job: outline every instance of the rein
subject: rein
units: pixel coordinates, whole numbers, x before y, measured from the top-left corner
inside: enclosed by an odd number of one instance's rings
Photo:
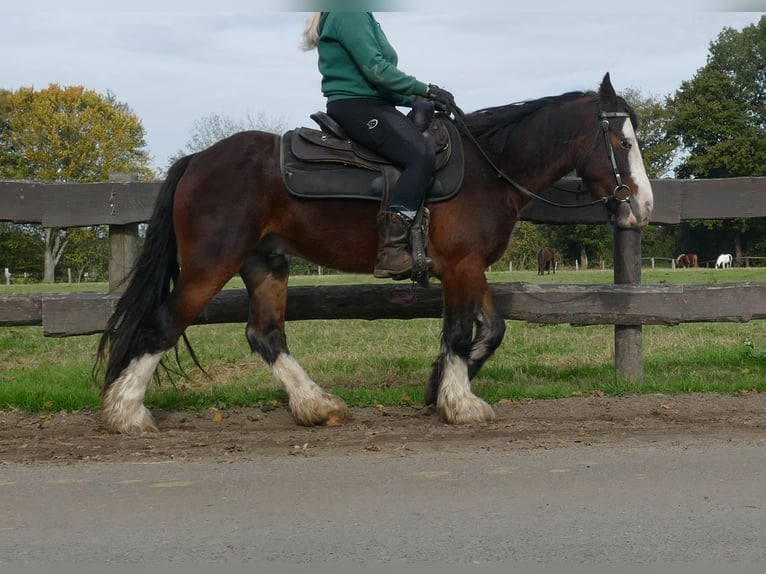
[[[611,162],[617,185],[610,196],[579,204],[563,204],[549,200],[529,190],[509,176],[495,164],[468,128],[464,120],[464,114],[460,108],[455,105],[448,111],[454,116],[455,122],[461,130],[476,147],[490,166],[496,173],[498,178],[503,179],[524,196],[554,207],[567,209],[588,207],[599,204],[606,204],[611,200],[615,200],[621,203],[630,201],[630,188],[623,182],[617,166],[613,147],[609,138],[609,117],[630,117],[627,112],[606,112],[600,111],[599,116],[607,154]],[[625,196],[618,195],[618,191],[626,191]]]

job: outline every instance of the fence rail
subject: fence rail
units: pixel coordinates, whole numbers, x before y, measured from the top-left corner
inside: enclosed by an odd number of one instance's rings
[[[103,224],[120,225],[145,222],[149,219],[161,182],[117,181],[77,184],[8,180],[0,180],[0,221],[12,221],[20,223],[39,223],[46,227],[78,227]],[[706,180],[683,180],[663,179],[651,180],[656,200],[651,222],[655,224],[676,224],[685,220],[766,217],[766,177],[741,177]],[[574,210],[558,208],[534,202],[527,205],[521,214],[521,219],[539,223],[605,223],[609,217],[601,205]],[[578,193],[582,186],[578,178],[566,178],[542,193],[544,197],[563,204],[575,204],[584,200]]]
[[[514,282],[490,285],[498,310],[505,319],[537,323],[568,323],[574,325],[618,324],[628,326],[655,325],[675,325],[688,322],[743,322],[766,318],[766,283],[729,283],[710,285],[567,285]],[[390,319],[438,318],[442,316],[442,291],[439,285],[417,291],[413,300],[410,287],[403,285],[366,285],[289,287],[286,320]],[[62,337],[100,333],[119,299],[119,294],[77,293],[73,294],[14,296],[0,297],[0,326],[41,325],[47,337]],[[196,320],[194,324],[212,324],[240,322],[247,317],[249,300],[245,289],[223,290],[211,300]]]
[[[643,376],[642,325],[647,324],[675,325],[684,322],[748,321],[766,318],[766,284],[750,283],[685,286],[677,285],[641,286],[640,231],[615,229],[615,285],[564,285],[511,283],[490,285],[499,310],[506,319],[582,325],[615,324],[615,368],[620,375],[639,381]],[[107,224],[110,230],[110,286],[112,292],[134,265],[139,224],[149,219],[161,182],[133,182],[129,178],[105,183],[81,184],[51,184],[23,181],[0,181],[0,221],[39,223],[47,227],[74,227]],[[410,286],[386,284],[374,286],[290,287],[287,320],[361,318],[359,319],[442,317],[441,287],[416,290],[416,301],[407,304]],[[766,178],[747,177],[710,180],[653,180],[655,204],[651,224],[677,224],[686,220],[766,217]],[[41,325],[46,336],[59,337],[100,332],[120,295],[114,292],[107,294],[91,293],[0,297],[0,325]],[[602,224],[609,220],[605,208],[599,205],[574,210],[551,207],[534,201],[521,210],[521,220],[557,224],[585,223]],[[245,322],[249,303],[244,289],[219,292],[197,319],[197,323]],[[581,182],[576,179],[565,179],[543,193],[544,197],[563,204],[577,204]]]

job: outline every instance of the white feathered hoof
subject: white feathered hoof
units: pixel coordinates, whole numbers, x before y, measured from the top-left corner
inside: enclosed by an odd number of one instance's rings
[[[116,380],[105,389],[101,401],[103,422],[113,432],[133,435],[148,432],[157,432],[158,428],[149,410],[144,406],[143,401],[148,384],[154,372],[162,357],[163,353],[159,352],[154,354],[145,354],[132,360]]]
[[[441,396],[437,403],[436,410],[441,421],[450,424],[466,424],[485,423],[492,422],[495,418],[495,413],[491,406],[483,400],[473,395],[469,396],[465,396],[458,400],[442,399]]]
[[[442,378],[439,388],[436,406],[437,414],[442,421],[449,424],[461,424],[484,423],[493,421],[495,417],[494,411],[488,403],[478,397],[471,391],[466,362],[462,359],[454,356],[450,356],[445,359]]]
[[[289,402],[291,413],[296,423],[305,426],[340,426],[346,423],[351,417],[349,409],[343,401],[337,397],[325,392],[317,392],[307,396],[291,396]]]
[[[342,400],[337,397],[326,392],[309,377],[295,359],[286,352],[279,355],[272,367],[275,376],[280,380],[288,394],[290,410],[296,423],[305,426],[316,426],[320,425],[337,426],[344,424],[351,417],[348,408]]]
[[[124,402],[113,400],[116,393],[109,393],[107,390],[102,399],[102,419],[105,425],[110,431],[122,434],[131,435],[138,435],[148,432],[158,432],[158,428],[149,410],[142,404],[134,404],[127,408]]]

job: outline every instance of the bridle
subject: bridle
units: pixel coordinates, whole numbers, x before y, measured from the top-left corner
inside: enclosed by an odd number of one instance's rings
[[[617,184],[612,193],[607,199],[607,201],[613,198],[620,203],[630,202],[631,189],[623,181],[616,162],[613,146],[609,137],[609,118],[621,117],[630,118],[630,114],[626,112],[607,112],[600,110],[599,117],[604,137],[607,155],[610,160]]]
[[[571,204],[563,204],[549,200],[529,190],[513,179],[500,169],[492,160],[470,131],[464,120],[464,115],[461,109],[454,104],[447,112],[452,115],[461,132],[473,143],[491,167],[496,173],[497,177],[504,180],[524,196],[557,208],[580,208],[600,204],[605,204],[610,212],[615,212],[619,203],[630,203],[631,188],[623,181],[617,165],[613,146],[609,136],[610,125],[609,118],[624,117],[629,119],[630,115],[626,112],[607,112],[599,110],[600,129],[603,134],[606,152],[611,164],[616,181],[616,185],[611,195],[585,203]],[[594,138],[593,148],[583,164],[585,166],[589,161],[598,138],[599,132],[597,132]]]

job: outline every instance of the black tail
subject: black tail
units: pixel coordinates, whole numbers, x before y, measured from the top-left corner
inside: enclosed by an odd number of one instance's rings
[[[94,375],[96,377],[105,361],[104,389],[117,379],[133,358],[147,352],[151,353],[167,349],[167,344],[162,338],[157,321],[157,311],[168,297],[179,276],[176,239],[173,223],[173,206],[176,188],[192,156],[186,156],[178,161],[171,167],[159,193],[148,227],[143,249],[136,264],[129,277],[128,286],[118,302],[114,312],[108,321],[99,343]]]

